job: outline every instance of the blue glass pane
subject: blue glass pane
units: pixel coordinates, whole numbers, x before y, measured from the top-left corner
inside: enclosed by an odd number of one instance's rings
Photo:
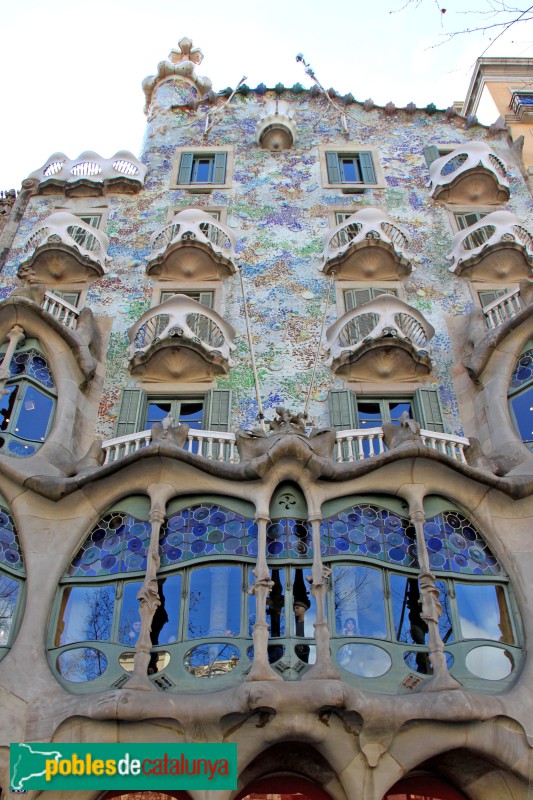
[[[514,638],[510,621],[510,617],[503,586],[483,584],[466,584],[456,583],[455,587],[462,635],[466,639],[490,639],[514,644]]]
[[[514,418],[522,441],[530,447],[533,447],[533,384],[522,393],[516,396],[511,399],[511,406]]]
[[[424,532],[429,554],[430,567],[434,570],[438,570],[479,575],[495,575],[503,573],[501,567],[477,530],[461,512],[449,510],[430,519],[424,524]]]
[[[9,512],[4,507],[0,506],[0,561],[13,570],[23,570],[23,562],[22,555],[14,522]]]
[[[521,355],[517,362],[510,384],[511,388],[517,388],[527,383],[533,379],[533,348],[532,348]]]
[[[358,636],[376,638],[383,638],[387,636],[387,630],[381,570],[359,566],[343,565],[338,565],[333,568],[336,632],[340,636]]]
[[[361,177],[357,160],[354,156],[349,158],[340,158],[339,160],[342,177],[342,181],[350,183],[361,182]]]
[[[257,528],[252,520],[247,520],[239,514],[214,504],[198,504],[174,513],[163,526],[160,541],[160,555],[162,567],[207,554],[214,556],[219,555],[246,555],[255,556],[257,552]]]
[[[187,633],[190,638],[197,638],[209,636],[232,636],[240,634],[240,619],[242,588],[241,568],[237,566],[229,566],[219,565],[214,567],[198,568],[191,573],[190,581],[188,625]]]
[[[84,682],[94,680],[101,676],[107,668],[107,660],[104,654],[98,650],[90,648],[77,648],[60,654],[57,660],[57,669],[64,679],[73,682]]]
[[[324,555],[359,555],[404,566],[417,566],[415,532],[408,520],[384,509],[368,504],[349,508],[325,520],[321,528],[322,551]]]
[[[14,615],[17,602],[19,596],[20,582],[4,574],[0,573],[0,648],[8,644]]]
[[[179,422],[188,424],[191,429],[202,429],[203,409],[203,402],[196,402],[181,402],[180,407],[180,411]]]
[[[18,415],[16,425],[12,430],[21,439],[37,442],[44,442],[54,405],[54,400],[36,388],[30,385],[26,389]]]
[[[166,577],[159,578],[158,585],[160,601],[160,605],[156,611],[152,624],[151,638],[154,645],[172,644],[177,641],[182,580],[182,576],[179,574]]]
[[[129,646],[134,647],[138,639],[141,628],[141,622],[139,612],[139,602],[137,599],[137,595],[142,585],[141,581],[126,583],[123,588],[123,594],[119,627],[119,642]]]
[[[61,603],[61,610],[56,633],[56,646],[76,642],[97,640],[102,641],[108,641],[110,636],[115,596],[115,587],[107,585],[101,586],[64,587]]]
[[[9,424],[12,419],[13,410],[19,387],[18,386],[8,385],[5,389],[6,394],[0,394],[0,429],[3,431],[7,430]]]
[[[391,597],[394,626],[394,637],[400,642],[424,645],[428,643],[428,627],[426,622],[422,617],[421,597],[418,580],[414,577],[397,574],[390,574]],[[441,637],[445,643],[453,641],[450,606],[446,586],[443,582],[437,580],[436,585],[439,590],[439,601],[443,609],[442,615],[439,619],[439,629]]]
[[[240,660],[240,652],[235,646],[225,643],[214,643],[195,647],[187,653],[184,659],[184,665],[186,670],[198,678],[213,678],[218,677],[227,673],[234,669],[238,664]]]
[[[151,527],[149,522],[136,519],[123,512],[118,511],[106,514],[96,525],[73,560],[67,572],[72,576],[93,576],[145,570],[147,553],[150,541]]]
[[[195,157],[193,171],[193,182],[211,182],[211,176],[213,163],[213,159],[209,158],[201,159]]]

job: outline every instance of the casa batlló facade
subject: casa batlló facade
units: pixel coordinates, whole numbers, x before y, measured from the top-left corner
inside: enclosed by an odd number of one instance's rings
[[[238,744],[238,790],[169,792],[173,797],[357,799],[428,797],[512,800],[529,797],[533,708],[531,656],[533,545],[533,214],[519,156],[502,125],[486,128],[450,109],[378,107],[315,85],[213,91],[212,81],[197,74],[203,55],[186,38],[143,84],[148,127],[139,159],[124,150],[107,159],[88,151],[73,159],[58,152],[2,201],[0,496],[0,784],[9,798],[9,742],[230,742]],[[82,800],[101,796],[80,790]]]

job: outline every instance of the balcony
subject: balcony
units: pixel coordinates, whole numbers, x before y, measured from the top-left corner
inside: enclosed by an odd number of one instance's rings
[[[406,232],[381,211],[373,208],[365,208],[351,216],[324,236],[324,256],[325,262],[323,270],[327,275],[333,272],[340,278],[357,280],[362,279],[388,280],[405,278],[411,274],[411,257],[408,251],[409,240]]]
[[[397,381],[416,379],[431,372],[431,362],[427,349],[427,344],[434,334],[434,329],[418,311],[392,295],[386,294],[347,312],[326,331],[329,353],[326,365],[344,379],[382,381],[391,379]]]
[[[214,311],[185,295],[178,294],[146,312],[130,330],[128,334],[130,339],[130,371],[136,375],[142,375],[145,380],[164,380],[205,381],[227,373],[234,363],[231,358],[235,330]]]
[[[36,281],[48,284],[63,282],[84,282],[97,279],[107,273],[107,263],[112,260],[107,255],[109,240],[106,234],[88,225],[78,217],[66,212],[56,212],[44,220],[40,227],[30,236],[25,245],[23,259],[19,268],[19,277],[30,267],[34,272]]]
[[[533,122],[533,93],[525,88],[525,90],[513,92],[509,107],[510,113],[519,119],[515,120],[522,123],[529,123]]]
[[[484,217],[473,225],[457,233],[452,242],[452,252],[446,257],[453,263],[449,270],[458,276],[481,281],[516,281],[531,276],[533,272],[533,238],[529,231],[521,225],[519,219],[508,211],[496,211]]]
[[[333,458],[337,463],[358,461],[372,458],[385,452],[382,427],[341,431],[337,433]],[[231,432],[216,432],[190,429],[184,450],[212,460],[233,463],[239,462],[239,456],[235,443],[235,434]],[[102,445],[105,455],[105,464],[116,462],[150,445],[152,440],[150,429],[105,441]],[[463,437],[421,429],[420,434],[424,445],[461,463],[466,463],[464,450],[469,444],[469,440]]]
[[[87,150],[76,159],[72,160],[62,153],[54,153],[41,168],[31,173],[28,179],[36,182],[38,194],[64,194],[70,197],[97,196],[109,193],[135,194],[143,187],[147,169],[130,151],[120,151],[108,160],[93,152]]]
[[[506,179],[506,166],[494,153],[489,146],[482,142],[469,142],[461,145],[452,152],[433,161],[430,166],[430,195],[436,200],[461,203],[497,203],[509,200],[509,185]]]
[[[75,330],[77,326],[80,310],[63,299],[53,294],[52,292],[46,291],[41,307],[55,319],[70,330]]]
[[[152,253],[148,259],[147,274],[162,279],[209,280],[222,279],[235,273],[234,256],[235,241],[231,232],[223,225],[208,214],[198,209],[185,209],[174,216],[172,222],[153,234],[151,241]]]
[[[489,330],[494,330],[498,328],[502,325],[518,316],[525,308],[527,304],[521,294],[520,288],[509,291],[483,308],[483,311]]]

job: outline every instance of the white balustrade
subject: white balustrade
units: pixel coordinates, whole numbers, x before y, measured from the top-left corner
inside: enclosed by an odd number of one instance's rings
[[[33,180],[41,186],[52,180],[55,185],[60,184],[67,186],[82,179],[87,182],[100,184],[125,179],[137,190],[143,186],[148,166],[140,162],[130,151],[119,151],[111,157],[107,159],[92,151],[85,151],[75,159],[71,159],[63,153],[55,153],[47,160],[43,166],[29,175],[29,179]]]
[[[381,427],[347,430],[337,433],[333,455],[333,459],[339,463],[344,463],[364,460],[386,452],[383,436],[383,431]],[[235,441],[235,434],[231,432],[218,432],[190,429],[184,450],[212,460],[229,463],[238,463],[239,459]],[[105,441],[102,446],[105,452],[105,465],[114,462],[151,444],[151,430],[146,430],[141,432],[127,435]],[[464,437],[430,431],[422,429],[420,433],[423,444],[462,463],[466,463],[464,448],[469,445],[469,440]]]
[[[525,306],[525,304],[520,294],[520,289],[516,288],[499,297],[483,308],[483,310],[489,329],[495,329],[505,322],[517,316]]]
[[[512,213],[504,210],[499,210],[486,215],[471,226],[460,231],[453,238],[451,251],[446,257],[451,263],[450,271],[459,276],[482,258],[481,267],[485,262],[489,264],[489,256],[507,246],[509,253],[506,257],[504,250],[502,260],[508,259],[518,249],[529,266],[533,263],[533,238],[530,232],[520,224],[519,218]],[[495,277],[502,278],[502,274],[497,271]],[[485,275],[485,279],[490,279],[490,273]],[[486,272],[486,266],[483,271]]]
[[[456,181],[458,177],[469,172],[473,173],[481,167],[485,172],[493,175],[496,185],[503,191],[508,193],[509,186],[506,176],[506,165],[485,142],[465,142],[452,151],[433,161],[429,167],[430,175],[430,195],[436,199],[443,190]]]
[[[41,306],[44,310],[68,328],[72,330],[76,329],[79,313],[79,309],[69,303],[51,292],[47,291]]]

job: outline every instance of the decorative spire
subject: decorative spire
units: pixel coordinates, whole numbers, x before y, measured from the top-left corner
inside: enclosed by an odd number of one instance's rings
[[[195,48],[189,38],[185,37],[178,42],[178,49],[172,48],[168,60],[160,62],[157,69],[157,75],[149,76],[145,78],[142,84],[146,100],[145,113],[148,114],[153,98],[154,93],[158,85],[167,79],[172,77],[176,79],[175,84],[181,84],[178,101],[186,105],[191,98],[191,88],[193,92],[192,97],[196,99],[204,98],[212,89],[212,82],[209,78],[196,75],[195,69],[202,61],[204,56],[200,48]]]

